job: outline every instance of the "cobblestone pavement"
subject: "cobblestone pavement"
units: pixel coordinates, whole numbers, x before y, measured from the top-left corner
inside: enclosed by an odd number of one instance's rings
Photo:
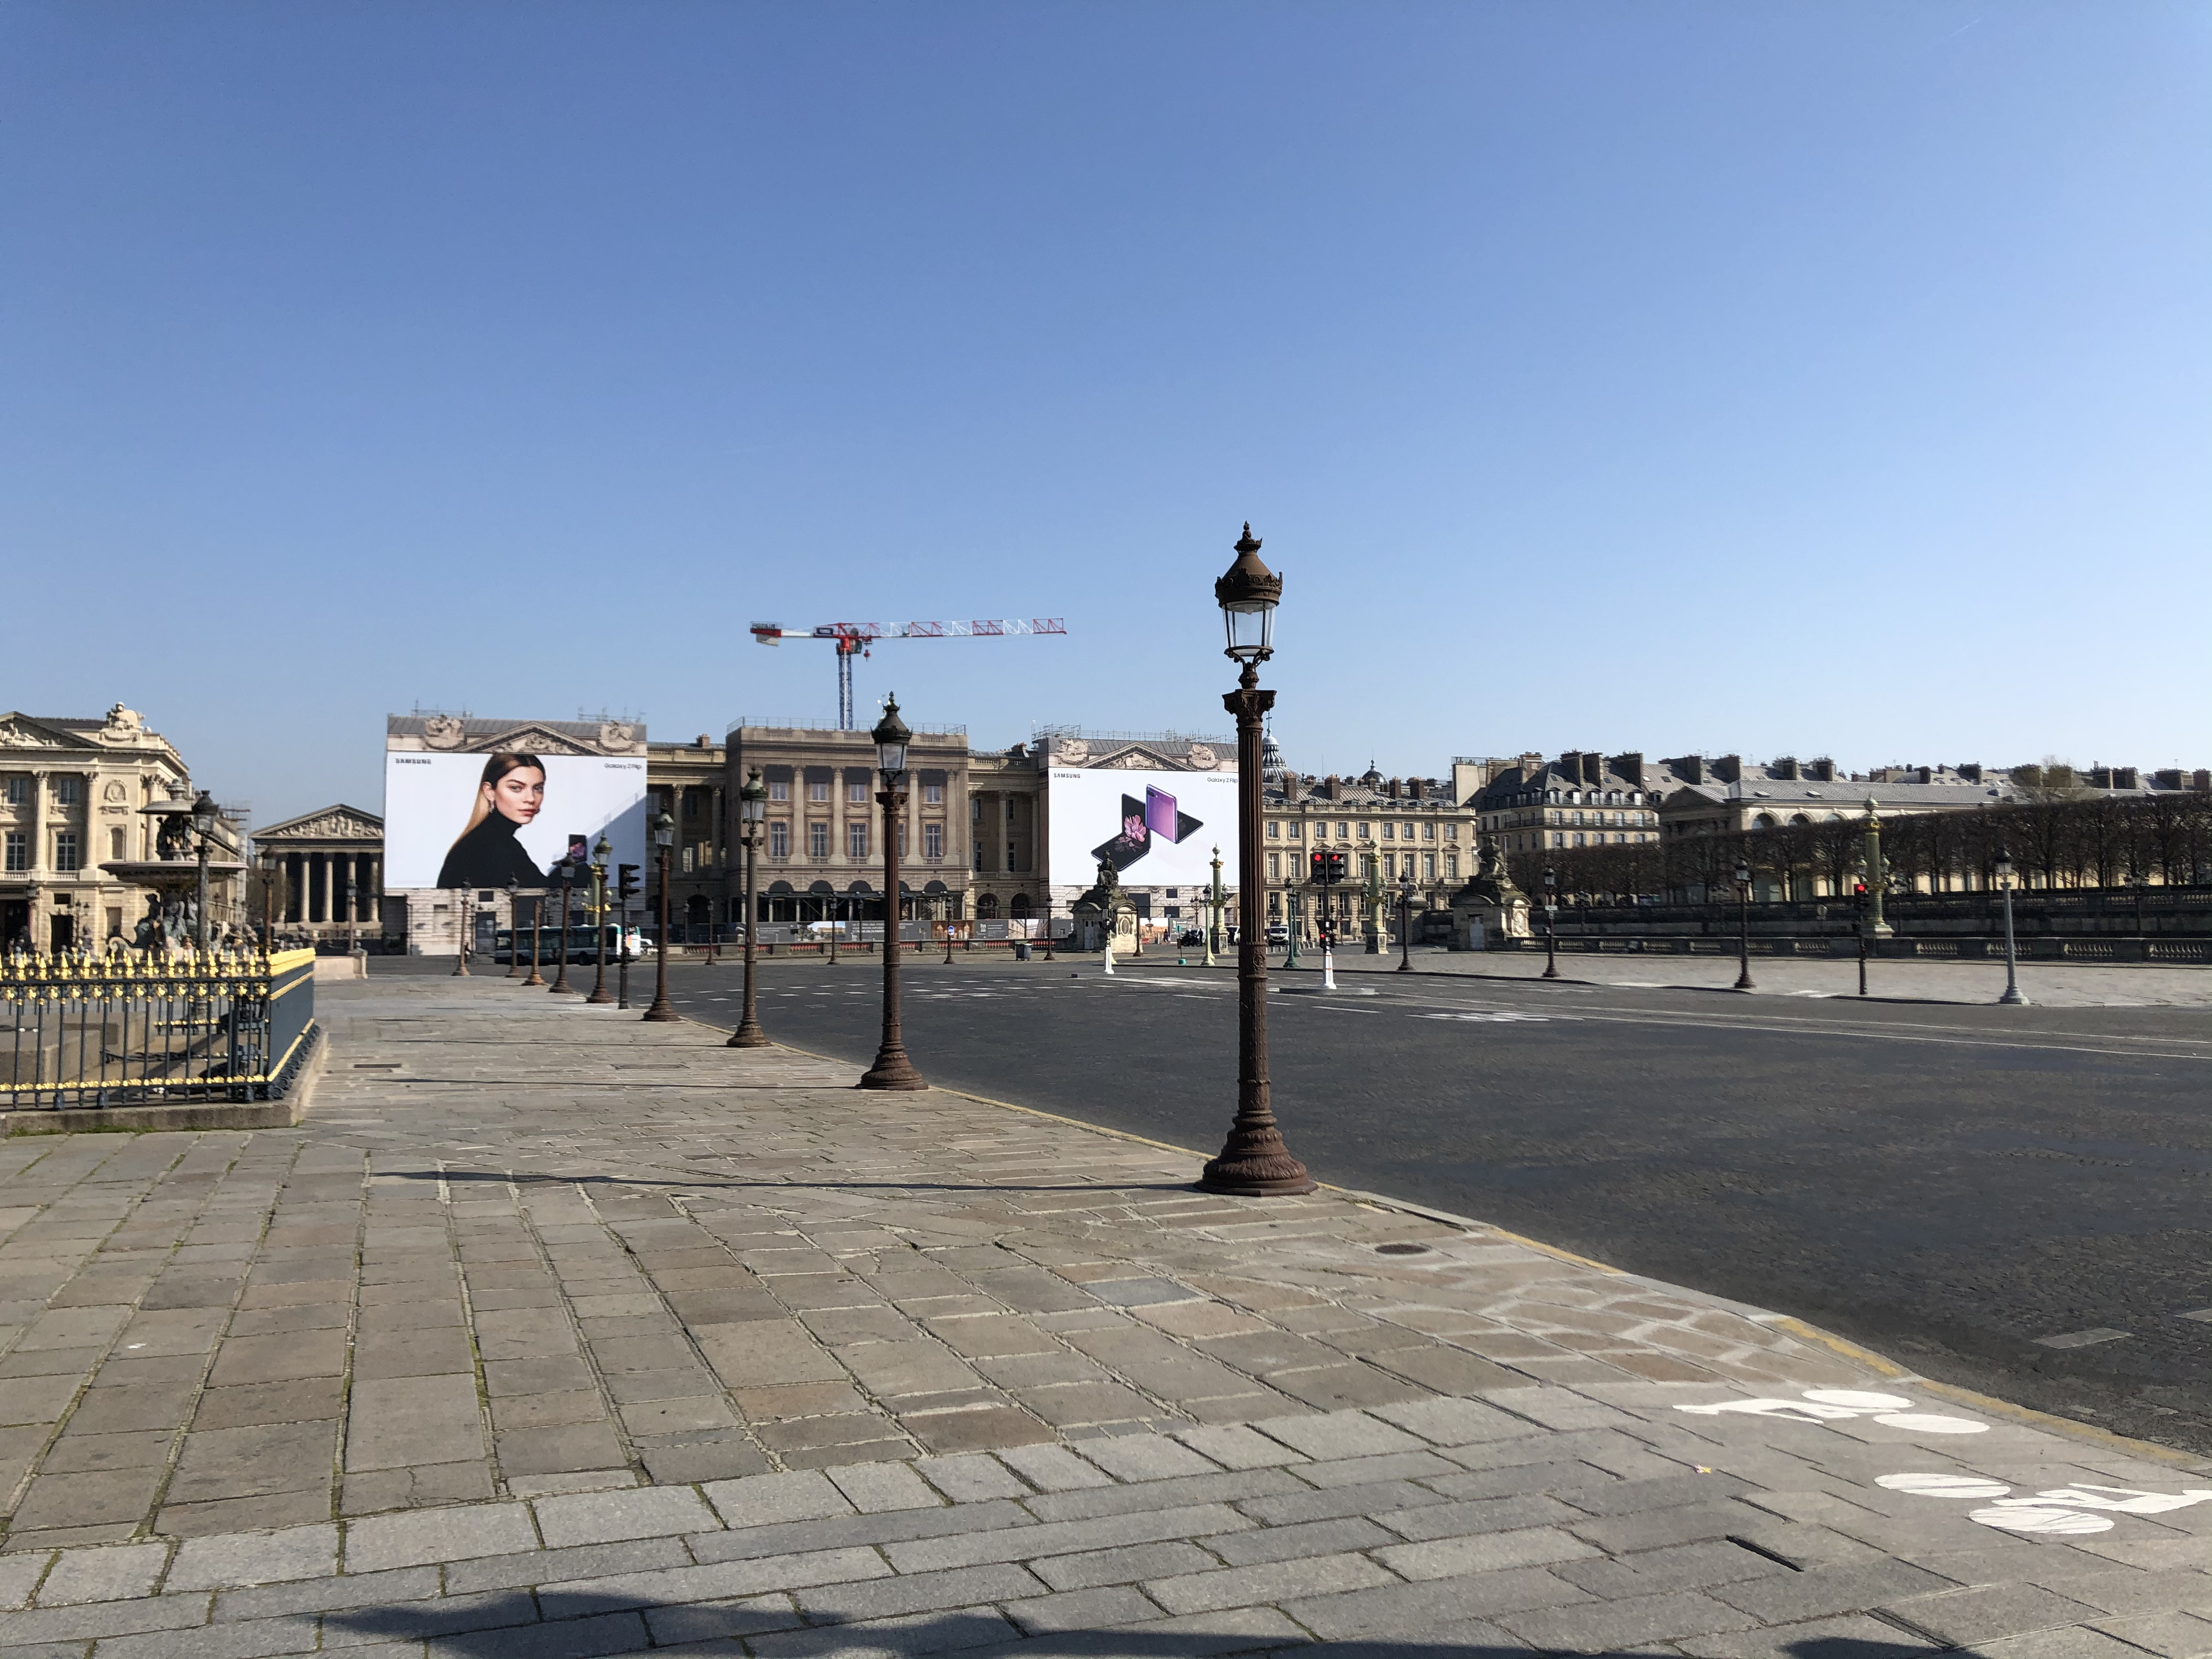
[[[1261,1205],[1195,1194],[1188,1155],[955,1096],[857,1094],[848,1069],[484,981],[412,978],[323,988],[334,1067],[301,1129],[0,1142],[0,1394],[11,1507],[0,1573],[0,1656],[362,1654],[898,1653],[958,1650],[1183,1655],[1339,1641],[1385,1652],[1902,1653],[1950,1645],[2027,1658],[2212,1652],[2212,1492],[2200,1473],[1972,1409],[1831,1352],[1769,1316],[1563,1258],[1510,1237],[1330,1194]]]

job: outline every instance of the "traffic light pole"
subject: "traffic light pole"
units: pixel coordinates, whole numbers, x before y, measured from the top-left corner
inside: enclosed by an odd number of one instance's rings
[[[641,887],[636,877],[640,866],[634,865],[618,865],[617,890],[619,933],[618,1008],[628,1009],[631,1006],[628,998],[628,972],[631,957],[629,943],[628,919],[631,912],[630,902]]]
[[[1321,937],[1323,978],[1321,988],[1325,993],[1338,989],[1334,975],[1333,951],[1334,918],[1330,896],[1331,890],[1346,878],[1347,866],[1346,854],[1316,852],[1310,854],[1310,872],[1313,882],[1321,888]]]

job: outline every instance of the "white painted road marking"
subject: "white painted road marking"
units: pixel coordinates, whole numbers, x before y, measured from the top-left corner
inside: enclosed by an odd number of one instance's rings
[[[2037,1345],[2062,1349],[2081,1347],[2128,1338],[2130,1333],[2110,1328],[2097,1328],[2090,1329],[2033,1339]]]

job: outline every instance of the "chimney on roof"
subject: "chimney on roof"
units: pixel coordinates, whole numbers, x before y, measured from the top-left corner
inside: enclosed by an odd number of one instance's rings
[[[1770,771],[1772,776],[1778,781],[1796,781],[1802,780],[1802,769],[1799,763],[1793,756],[1777,758],[1771,765]]]
[[[1569,783],[1578,786],[1581,782],[1581,761],[1579,752],[1562,752],[1556,763],[1557,769]]]
[[[2087,770],[2087,781],[2092,789],[2108,790],[2114,787],[2112,769],[2097,764]]]
[[[1384,781],[1382,793],[1390,799],[1399,799],[1401,796],[1401,781],[1395,777],[1392,777]]]
[[[1597,786],[1602,783],[1604,776],[1604,757],[1601,753],[1586,752],[1582,755],[1584,783],[1588,786]]]
[[[1340,780],[1339,775],[1328,775],[1322,784],[1322,792],[1324,798],[1333,800],[1340,799]]]
[[[1931,782],[1933,776],[1932,769],[1925,765],[1914,769],[1917,781],[1924,785]]]
[[[2201,793],[2212,793],[2212,770],[2199,769],[2191,774],[2190,787]]]
[[[1742,763],[1740,756],[1729,755],[1720,757],[1714,762],[1713,769],[1715,775],[1721,781],[1730,783],[1741,782],[1742,775]]]
[[[2185,787],[2183,781],[2184,774],[2178,769],[2157,770],[2153,775],[2154,787],[2166,790],[2178,790]]]
[[[1808,763],[1805,771],[1806,778],[1811,781],[1832,783],[1837,781],[1837,767],[1832,758],[1819,757]]]
[[[1978,784],[1984,781],[1982,764],[1976,763],[1960,763],[1955,769],[1960,777],[1968,782]]]
[[[1294,771],[1285,769],[1282,774],[1282,786],[1286,801],[1294,802],[1298,799],[1303,784],[1300,775]]]
[[[1540,772],[1545,765],[1545,758],[1541,754],[1525,751],[1517,757],[1516,763],[1526,777]]]
[[[1669,758],[1660,764],[1675,769],[1687,784],[1704,785],[1707,776],[1705,763],[1702,757],[1694,755]]]
[[[1645,766],[1644,756],[1640,751],[1632,751],[1609,757],[1607,763],[1609,770],[1626,780],[1633,789],[1642,790],[1645,786]]]
[[[696,738],[696,746],[702,750],[711,748],[712,744],[711,738],[708,734],[702,733]]]
[[[2124,790],[2134,790],[2141,787],[2139,769],[2131,767],[2113,769],[2114,787]]]

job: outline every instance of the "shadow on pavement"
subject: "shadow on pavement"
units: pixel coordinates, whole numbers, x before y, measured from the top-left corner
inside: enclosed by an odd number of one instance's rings
[[[1529,1659],[1530,1650],[1480,1621],[1464,1620],[1425,1636],[1317,1641],[1267,1631],[1281,1622],[1272,1612],[1220,1613],[1216,1628],[1154,1632],[1141,1626],[1024,1632],[1018,1623],[988,1608],[856,1622],[823,1613],[806,1623],[776,1595],[716,1603],[659,1604],[614,1596],[517,1590],[499,1595],[346,1610],[325,1614],[325,1626],[343,1629],[351,1646],[368,1640],[422,1642],[434,1659],[585,1659],[651,1652],[690,1644],[712,1644],[696,1651],[781,1655],[996,1653],[1049,1659],[1200,1659],[1200,1656],[1322,1651],[1346,1659]],[[1773,1650],[1800,1659],[1907,1659],[1930,1650],[1900,1631],[1895,1642],[1832,1635],[1777,1641]],[[1577,1651],[1595,1659],[1650,1654],[1650,1644]]]

